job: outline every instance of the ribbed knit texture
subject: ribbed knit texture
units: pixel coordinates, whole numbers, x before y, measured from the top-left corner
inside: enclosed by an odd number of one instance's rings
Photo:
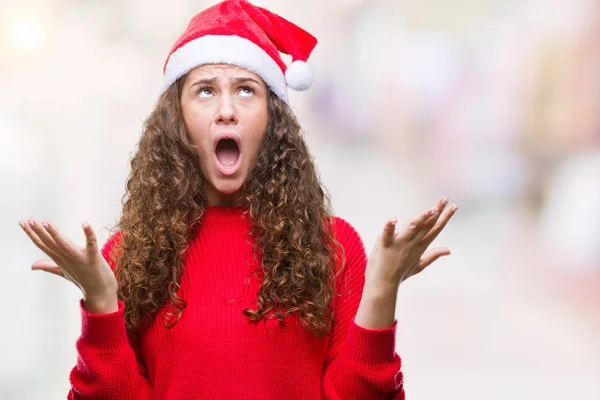
[[[335,218],[334,227],[336,238],[344,248],[347,264],[338,281],[338,289],[343,295],[334,302],[334,328],[323,341],[303,327],[297,315],[286,318],[286,326],[281,327],[276,318],[254,325],[240,312],[247,307],[253,307],[260,282],[255,274],[249,275],[255,269],[252,238],[248,235],[251,224],[243,215],[244,207],[224,207],[208,206],[200,230],[185,256],[181,284],[187,305],[180,320],[171,330],[164,327],[162,314],[149,326],[138,331],[136,335],[127,333],[124,321],[124,305],[120,300],[118,312],[102,315],[89,313],[80,301],[82,320],[82,334],[77,342],[78,360],[70,375],[72,387],[67,398],[73,400],[97,400],[285,399],[311,400],[326,399],[404,399],[400,358],[395,351],[396,320],[391,328],[376,330],[365,329],[355,324],[354,320],[363,290],[367,257],[363,244],[355,229],[343,219]],[[118,238],[118,233],[109,238],[102,250],[103,256],[110,262],[108,253]]]

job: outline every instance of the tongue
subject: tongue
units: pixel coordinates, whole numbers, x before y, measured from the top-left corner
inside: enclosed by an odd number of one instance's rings
[[[233,166],[237,161],[239,157],[239,149],[236,142],[231,139],[226,139],[220,141],[217,146],[216,151],[216,155],[220,163],[227,166]]]

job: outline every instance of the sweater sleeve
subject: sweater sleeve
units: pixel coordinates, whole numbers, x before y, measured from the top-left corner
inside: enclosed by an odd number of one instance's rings
[[[76,344],[77,352],[77,362],[70,374],[71,388],[67,400],[150,400],[152,392],[148,377],[148,373],[142,358],[136,336],[128,333],[125,326],[124,315],[125,305],[120,299],[118,303],[118,310],[112,313],[104,314],[92,314],[85,309],[81,298],[80,307],[82,319],[82,333]],[[114,272],[115,265],[109,256],[111,250],[119,236],[119,232],[110,237],[102,250],[102,254],[109,263]]]
[[[332,400],[351,399],[382,399],[405,400],[400,356],[395,352],[395,337],[397,321],[389,328],[374,330],[361,327],[355,323],[354,319],[360,302],[365,281],[365,273],[367,258],[363,243],[355,229],[343,219],[335,218],[335,226],[336,238],[344,250],[346,263],[338,277],[336,285],[340,295],[335,297],[334,310],[334,320],[322,380],[324,399]]]

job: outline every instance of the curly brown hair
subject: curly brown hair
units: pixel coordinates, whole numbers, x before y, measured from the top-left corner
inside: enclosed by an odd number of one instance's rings
[[[256,299],[256,310],[248,308],[241,312],[254,324],[265,318],[277,318],[281,324],[286,316],[297,312],[304,326],[320,338],[326,337],[332,327],[333,315],[332,301],[336,293],[336,280],[344,263],[344,252],[333,232],[330,198],[322,186],[298,122],[286,103],[268,89],[267,98],[269,119],[254,169],[243,186],[244,200],[252,226],[249,234],[255,238],[254,253],[262,263],[255,271],[263,280]],[[165,327],[170,328],[176,324],[186,306],[179,283],[183,264],[182,259],[201,224],[206,202],[202,192],[204,178],[201,172],[196,148],[191,142],[181,110],[180,99],[184,75],[164,93],[145,122],[137,151],[130,160],[131,168],[122,202],[122,216],[112,230],[122,232],[110,255],[116,266],[115,271],[119,285],[118,296],[125,304],[125,318],[127,329],[132,331],[149,322],[166,304]]]

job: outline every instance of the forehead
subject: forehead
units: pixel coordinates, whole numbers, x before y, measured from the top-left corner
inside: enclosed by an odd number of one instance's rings
[[[189,73],[188,78],[191,80],[204,79],[216,77],[219,78],[232,78],[247,77],[252,78],[264,84],[263,80],[260,76],[253,72],[235,65],[223,64],[207,64],[195,68]]]

